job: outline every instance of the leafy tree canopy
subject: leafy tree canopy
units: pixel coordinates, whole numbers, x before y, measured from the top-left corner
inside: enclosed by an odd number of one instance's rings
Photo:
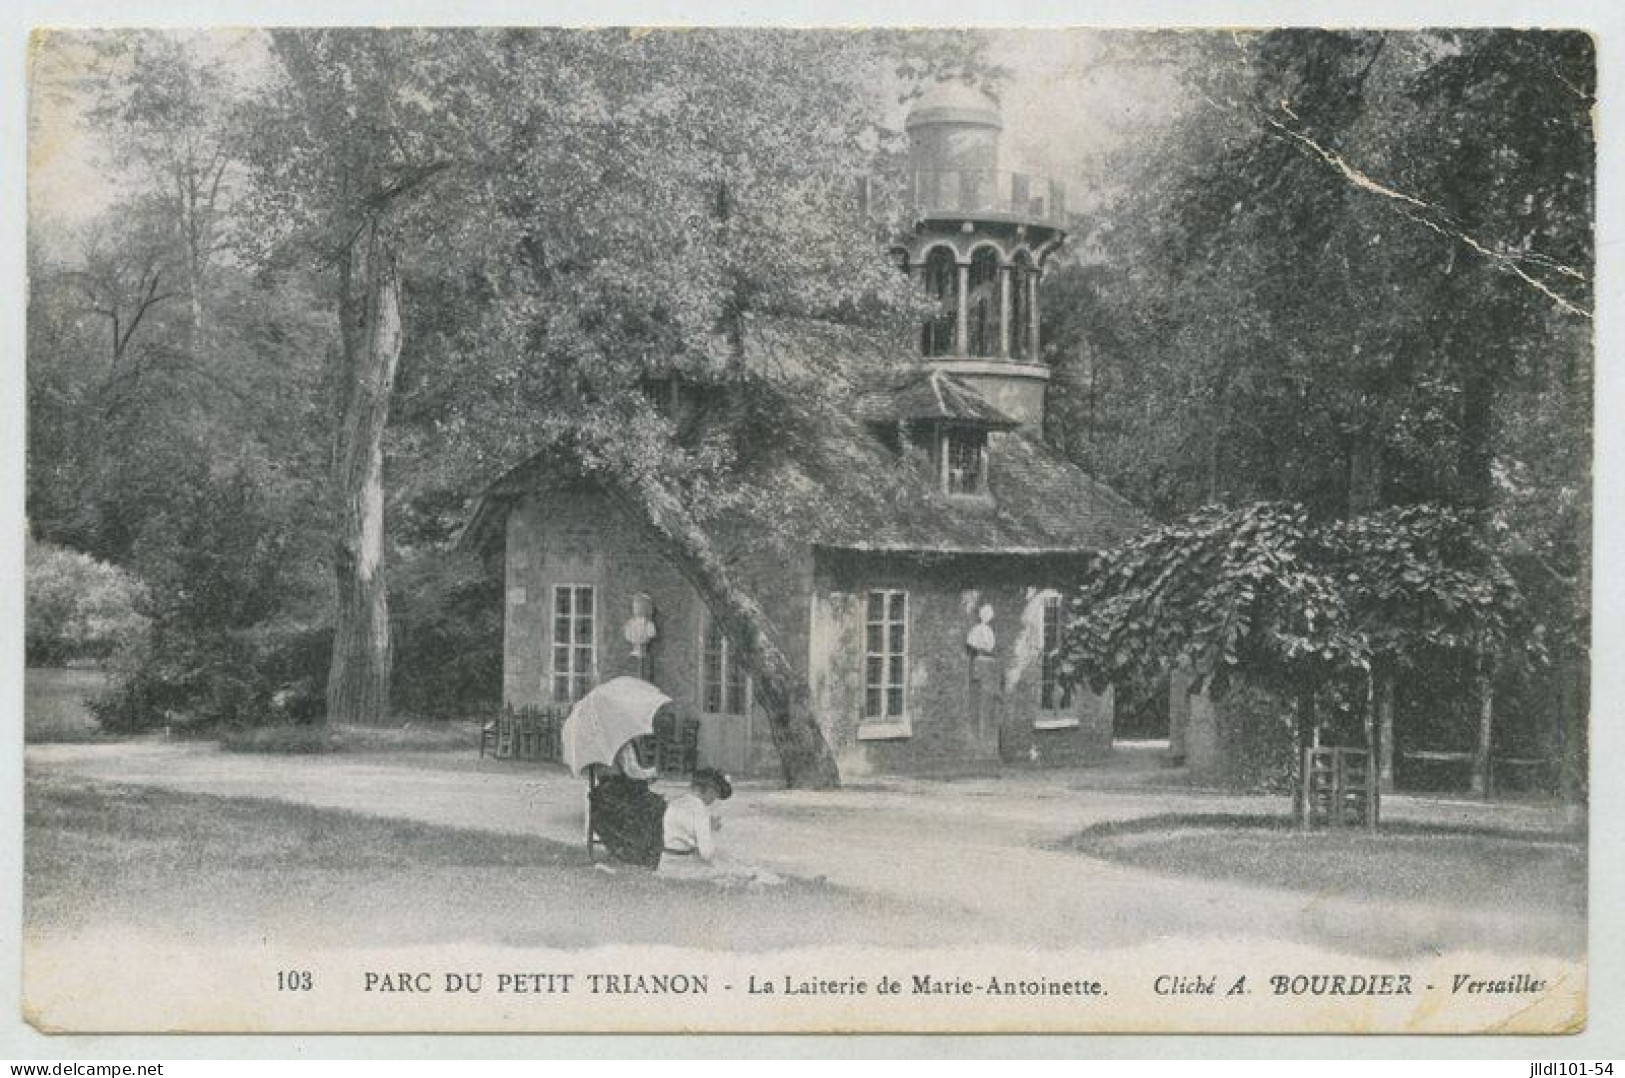
[[[1544,658],[1540,627],[1527,624],[1522,596],[1469,513],[1440,506],[1411,506],[1317,526],[1303,507],[1286,503],[1253,503],[1236,509],[1210,508],[1095,557],[1069,601],[1060,671],[1064,679],[1087,682],[1098,691],[1111,683],[1145,683],[1185,663],[1200,684],[1222,692],[1236,676],[1290,693],[1339,676],[1408,668],[1443,653],[1500,655],[1538,663]]]

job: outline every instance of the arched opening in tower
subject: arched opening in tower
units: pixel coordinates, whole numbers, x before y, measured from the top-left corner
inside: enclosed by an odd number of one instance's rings
[[[1000,351],[999,258],[997,252],[991,248],[983,247],[975,252],[971,261],[969,279],[969,355],[982,357],[997,356]]]
[[[1011,314],[1008,338],[1010,357],[1017,359],[1028,359],[1031,352],[1028,329],[1031,318],[1032,297],[1030,292],[1032,277],[1032,262],[1024,250],[1015,257],[1008,271],[1010,275]]]
[[[958,302],[958,280],[957,267],[952,251],[939,247],[929,253],[924,264],[924,287],[927,295],[937,301],[937,312],[925,322],[922,334],[922,352],[926,357],[947,356],[954,352],[954,333]]]

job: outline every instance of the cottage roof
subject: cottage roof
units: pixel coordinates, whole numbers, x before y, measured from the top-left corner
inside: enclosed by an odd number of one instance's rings
[[[942,422],[971,425],[994,429],[1013,429],[1021,425],[960,380],[941,370],[923,368],[911,371],[894,380],[883,382],[864,396],[857,404],[858,413],[876,421],[895,421],[907,423]]]
[[[1135,506],[1039,440],[1013,428],[1015,423],[964,383],[945,375],[898,369],[915,361],[892,342],[836,326],[810,332],[803,324],[757,321],[748,330],[745,361],[761,370],[769,361],[780,375],[814,374],[837,385],[837,404],[826,394],[787,393],[771,438],[757,438],[740,447],[740,477],[762,495],[748,500],[752,507],[730,515],[725,527],[732,542],[792,540],[833,549],[903,553],[964,554],[1064,554],[1088,552],[1113,545],[1143,529],[1148,521]],[[926,451],[882,437],[876,421],[914,419],[971,420],[989,429],[986,496],[951,495],[943,491]],[[556,465],[535,459],[507,474],[485,493],[464,538],[478,543],[499,520],[507,499],[563,480]]]

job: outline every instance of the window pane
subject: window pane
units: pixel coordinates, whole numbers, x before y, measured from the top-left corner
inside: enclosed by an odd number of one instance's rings
[[[883,626],[876,624],[867,626],[866,635],[866,651],[871,654],[880,654],[884,649],[884,631]]]
[[[866,685],[873,686],[879,686],[883,679],[883,668],[884,660],[880,655],[869,656],[866,665]]]
[[[594,602],[594,591],[590,585],[576,588],[576,614],[581,615],[592,615]]]
[[[887,717],[901,717],[903,713],[903,691],[900,687],[887,689]]]
[[[901,686],[904,681],[904,661],[902,655],[894,655],[888,661],[888,665],[886,682],[890,686]]]
[[[567,617],[556,617],[553,628],[554,640],[560,642],[569,642],[571,631],[571,620]]]
[[[894,621],[903,621],[906,611],[906,595],[901,592],[890,592],[888,596],[888,619]]]
[[[884,611],[885,593],[877,591],[871,591],[868,595],[868,602],[867,621],[876,622],[883,619]]]
[[[579,644],[588,644],[592,642],[593,630],[593,624],[591,618],[578,618],[575,623],[575,641]]]
[[[882,691],[877,687],[871,687],[866,691],[865,702],[865,717],[872,718],[881,717],[881,711]]]
[[[900,622],[890,626],[889,638],[889,652],[895,655],[901,654],[904,649],[904,627]]]
[[[721,653],[714,650],[707,650],[702,665],[702,693],[705,710],[713,713],[719,711],[722,703],[721,696]]]
[[[570,601],[571,593],[569,589],[556,587],[554,591],[555,603],[555,613],[563,615],[569,615],[571,606]]]

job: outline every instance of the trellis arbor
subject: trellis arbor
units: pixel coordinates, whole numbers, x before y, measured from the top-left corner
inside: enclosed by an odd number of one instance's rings
[[[1348,520],[1314,523],[1300,505],[1257,503],[1233,509],[1210,508],[1125,543],[1094,558],[1069,596],[1059,669],[1063,678],[1093,686],[1142,681],[1182,670],[1191,677],[1191,689],[1223,694],[1234,678],[1265,689],[1295,704],[1298,767],[1326,724],[1316,716],[1338,708],[1358,716],[1358,739],[1390,778],[1394,680],[1442,661],[1472,663],[1480,722],[1473,759],[1476,790],[1487,793],[1494,708],[1492,675],[1500,663],[1544,664],[1543,629],[1529,618],[1517,584],[1490,548],[1481,521],[1472,513],[1434,505],[1399,507]]]

